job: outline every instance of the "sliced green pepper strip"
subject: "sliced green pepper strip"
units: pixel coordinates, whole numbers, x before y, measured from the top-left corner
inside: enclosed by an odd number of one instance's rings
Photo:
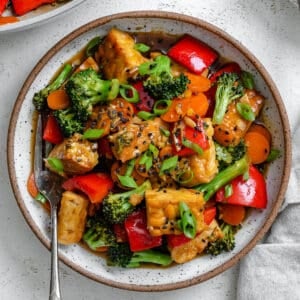
[[[137,103],[139,100],[139,94],[136,89],[132,86],[127,84],[121,84],[120,87],[120,93],[123,98],[127,101],[131,103]],[[132,95],[133,96],[128,96],[128,94]]]

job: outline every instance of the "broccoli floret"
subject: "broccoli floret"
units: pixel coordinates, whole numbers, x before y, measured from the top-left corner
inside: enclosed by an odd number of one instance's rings
[[[112,81],[106,80],[102,80],[97,72],[90,68],[85,70],[78,72],[71,76],[69,80],[66,85],[66,91],[70,98],[74,109],[79,115],[82,120],[87,120],[92,111],[93,106],[102,101],[107,101],[111,91],[114,87]],[[117,82],[116,96],[118,92],[119,82]]]
[[[102,207],[102,211],[104,216],[107,221],[113,224],[123,222],[129,214],[135,210],[135,206],[129,202],[131,196],[144,197],[144,194],[147,189],[151,189],[151,185],[149,181],[145,181],[145,182],[136,188],[123,193],[119,193],[115,194],[111,193],[104,199]]]
[[[224,169],[235,162],[236,161],[240,159],[245,155],[246,151],[246,146],[243,140],[238,145],[234,146],[228,146],[226,147],[219,144],[215,142],[216,155],[219,165],[219,171],[223,170]]]
[[[210,182],[195,187],[195,189],[203,193],[204,200],[207,201],[223,186],[227,184],[232,180],[237,177],[237,176],[242,175],[248,171],[249,167],[249,161],[247,156],[245,155],[240,159],[236,161],[232,164],[218,173]]]
[[[163,266],[169,266],[172,262],[170,255],[160,252],[156,250],[152,250],[152,249],[135,252],[131,252],[130,248],[128,243],[120,243],[108,248],[108,256],[107,265],[114,266],[130,268],[139,267],[143,263],[150,263],[157,264]]]
[[[81,133],[83,131],[84,125],[82,121],[78,117],[76,112],[75,112],[71,107],[66,109],[53,111],[53,115],[55,116],[62,131],[64,136],[68,137],[72,135],[77,132],[77,133]]]
[[[105,222],[101,217],[97,216],[96,216],[89,219],[88,220],[86,226],[85,232],[83,236],[83,240],[89,247],[90,248],[95,251],[99,248],[104,247],[108,247],[112,246],[116,244],[116,239],[112,229]]]
[[[47,98],[50,92],[54,91],[58,89],[59,89],[69,76],[72,70],[72,66],[70,64],[66,64],[63,68],[59,75],[48,85],[44,88],[38,92],[35,93],[33,97],[33,103],[36,109],[36,110],[40,112],[46,108]]]
[[[140,75],[144,76],[148,76],[146,80],[143,83],[145,89],[154,99],[159,100],[169,100],[179,96],[186,90],[189,80],[187,76],[182,73],[176,77],[172,75],[171,70],[171,62],[170,58],[164,55],[161,55],[156,57],[153,61],[147,62],[140,65],[139,70]]]
[[[213,114],[213,123],[220,124],[222,121],[226,112],[228,105],[234,100],[241,97],[244,93],[244,89],[241,83],[237,74],[235,73],[224,73],[218,77],[217,83],[217,87],[215,97],[215,108]]]
[[[235,245],[235,234],[236,232],[239,228],[239,226],[233,226],[226,223],[222,223],[220,226],[221,231],[222,229],[223,235],[224,235],[222,239],[217,239],[216,241],[209,243],[205,250],[206,252],[207,253],[215,256],[220,254],[223,252],[228,252],[234,249]]]

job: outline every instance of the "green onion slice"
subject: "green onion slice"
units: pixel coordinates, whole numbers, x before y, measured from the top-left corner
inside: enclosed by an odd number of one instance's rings
[[[35,200],[42,203],[43,204],[45,204],[47,200],[43,194],[39,192],[37,196],[36,195]]]
[[[50,157],[46,159],[49,164],[51,169],[56,172],[59,173],[63,173],[64,169],[64,168],[63,164],[61,160],[55,157]]]
[[[156,101],[153,108],[153,111],[155,115],[161,115],[167,112],[172,102],[171,100],[158,100],[160,101]]]
[[[170,132],[170,131],[162,127],[159,128],[161,132],[164,136],[169,137],[171,133]]]
[[[233,189],[231,184],[227,184],[227,186],[226,184],[224,188],[225,194],[225,198],[226,198],[230,197],[233,193]]]
[[[133,178],[129,176],[123,175],[125,176],[119,175],[117,175],[119,180],[122,185],[122,186],[130,188],[137,188],[137,184]]]
[[[280,150],[276,149],[271,149],[271,150],[266,160],[266,162],[272,162],[277,159],[280,155]]]
[[[186,203],[182,201],[178,203],[180,204],[179,205],[180,219],[177,223],[177,224],[179,228],[184,234],[187,237],[193,239],[196,235],[196,230],[197,224],[195,216],[192,213],[190,209]]]
[[[82,137],[85,139],[92,139],[90,140],[98,139],[103,135],[104,131],[104,129],[94,129],[90,128],[88,129],[84,132]]]
[[[240,102],[236,104],[236,107],[239,114],[246,120],[250,121],[254,121],[255,119],[255,115],[250,105],[246,103],[240,103]]]
[[[160,175],[162,175],[165,171],[174,169],[177,165],[178,161],[178,157],[177,155],[172,157],[171,157],[164,160],[162,163],[160,170]]]
[[[244,71],[241,74],[241,80],[244,87],[248,89],[254,89],[254,80],[253,76],[250,72]]]
[[[193,180],[194,176],[194,172],[190,169],[189,169],[187,170],[186,170],[182,172],[177,175],[175,180],[179,183],[181,184],[185,184],[188,183]]]
[[[112,100],[116,98],[118,96],[120,88],[120,84],[118,79],[114,78],[116,79],[112,79],[111,82],[110,90],[109,90],[107,98],[108,100]]]
[[[132,173],[134,169],[135,163],[135,159],[130,159],[132,160],[128,161],[127,166],[126,173],[125,171],[125,176],[131,176]]]
[[[182,144],[186,147],[191,149],[200,155],[203,154],[203,150],[198,144],[194,143],[189,140],[185,138],[182,139]]]
[[[134,45],[134,49],[142,53],[148,52],[150,49],[151,48],[147,45],[143,43],[137,43]]]
[[[97,36],[95,37],[89,41],[86,47],[85,53],[87,57],[92,56],[93,56],[97,48],[101,42],[102,41],[101,37]]]
[[[127,84],[121,84],[120,87],[120,93],[123,98],[127,101],[131,103],[137,103],[139,100],[139,94],[137,90],[132,86]]]
[[[143,120],[148,120],[152,119],[156,117],[156,115],[149,112],[143,111],[139,111],[137,114],[138,117]]]

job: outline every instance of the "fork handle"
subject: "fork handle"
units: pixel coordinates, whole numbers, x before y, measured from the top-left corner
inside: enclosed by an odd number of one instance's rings
[[[52,229],[51,250],[51,274],[50,289],[49,300],[59,300],[61,299],[60,290],[59,275],[58,268],[58,253],[57,232],[57,206],[55,205],[51,205],[51,219]]]

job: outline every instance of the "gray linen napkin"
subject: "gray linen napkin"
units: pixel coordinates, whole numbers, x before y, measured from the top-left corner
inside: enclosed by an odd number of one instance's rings
[[[293,154],[291,175],[288,188],[282,209],[263,244],[258,245],[240,262],[240,269],[237,287],[237,299],[242,300],[267,300],[271,299],[282,300],[300,300],[300,150],[300,108],[299,111],[299,118],[292,138],[293,142]]]

